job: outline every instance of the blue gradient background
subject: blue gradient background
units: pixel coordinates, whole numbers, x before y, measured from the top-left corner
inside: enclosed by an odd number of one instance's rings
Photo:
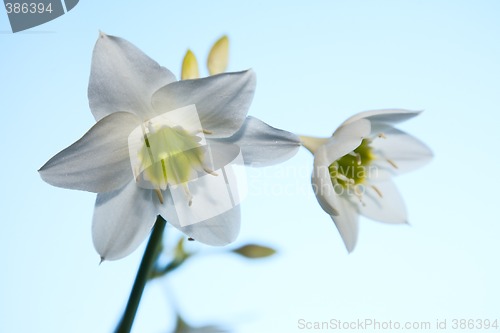
[[[421,116],[399,127],[425,141],[433,150],[436,158],[425,168],[395,179],[408,205],[410,226],[393,226],[362,219],[358,247],[349,256],[330,218],[320,209],[309,186],[312,157],[305,149],[283,165],[266,169],[249,169],[250,193],[243,205],[242,232],[235,246],[254,240],[278,248],[279,254],[271,259],[250,262],[227,254],[206,255],[187,262],[184,268],[167,278],[153,282],[146,289],[136,322],[135,332],[167,332],[173,326],[173,304],[192,324],[219,323],[238,332],[299,332],[298,319],[313,321],[372,319],[395,322],[448,320],[448,330],[454,318],[500,319],[498,190],[500,162],[498,152],[500,113],[500,1],[419,0],[397,1],[255,1],[240,3],[229,1],[134,1],[81,1],[73,10],[58,19],[22,33],[11,34],[6,13],[0,9],[0,111],[3,115],[0,136],[2,163],[0,254],[0,332],[111,332],[123,310],[144,246],[125,259],[101,265],[92,245],[90,227],[95,195],[56,188],[42,182],[36,170],[50,157],[80,137],[94,123],[86,95],[92,50],[99,30],[125,38],[178,75],[182,57],[189,47],[203,63],[212,43],[224,33],[230,35],[230,70],[255,69],[259,83],[250,114],[278,127],[302,134],[327,136],[348,116],[363,110],[395,107],[426,110]],[[201,247],[205,253],[222,250]],[[174,229],[166,229],[173,239]]]

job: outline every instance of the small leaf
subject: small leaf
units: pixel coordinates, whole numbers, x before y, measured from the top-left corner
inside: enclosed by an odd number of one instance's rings
[[[194,54],[191,50],[188,50],[185,56],[183,61],[182,68],[181,79],[184,80],[191,79],[195,79],[199,78],[199,72],[198,63],[196,58]]]
[[[263,258],[271,256],[275,254],[276,250],[272,249],[272,248],[260,245],[254,244],[248,244],[238,248],[231,251],[247,258],[255,259],[258,258]]]
[[[207,62],[207,67],[210,75],[213,75],[225,72],[228,64],[229,52],[229,41],[227,36],[222,36],[219,40],[215,42],[209,54]]]
[[[182,262],[186,260],[190,255],[190,253],[186,252],[184,246],[184,237],[181,237],[178,242],[175,248],[174,253],[174,261],[177,262]]]

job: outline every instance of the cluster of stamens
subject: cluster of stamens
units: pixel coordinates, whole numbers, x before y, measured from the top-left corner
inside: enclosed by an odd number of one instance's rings
[[[188,181],[196,178],[198,171],[216,176],[217,175],[212,169],[207,166],[207,160],[208,146],[200,144],[201,140],[200,133],[207,134],[212,134],[208,131],[202,130],[192,133],[179,126],[174,127],[164,126],[156,128],[150,123],[142,125],[143,144],[137,154],[139,163],[140,170],[136,170],[136,182],[145,187],[153,189],[161,203],[165,202],[161,191],[165,191],[168,185],[177,185],[182,186],[189,204],[191,207],[193,196],[189,190]]]
[[[386,137],[384,133],[380,133],[373,139],[367,138],[363,139],[360,145],[353,151],[333,162],[328,168],[331,180],[335,191],[339,194],[345,190],[347,190],[358,198],[361,204],[366,205],[363,201],[364,186],[366,186],[369,174],[375,170],[371,170],[371,163],[378,157],[373,151],[373,147],[369,146],[376,138],[385,139]],[[381,199],[383,197],[383,193],[373,184],[368,184]],[[391,159],[385,159],[393,168],[398,169],[397,165]]]

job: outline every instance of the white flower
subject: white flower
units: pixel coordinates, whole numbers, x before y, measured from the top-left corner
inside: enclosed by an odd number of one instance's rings
[[[224,245],[234,241],[240,229],[240,209],[236,201],[229,210],[208,212],[211,218],[193,221],[182,221],[183,216],[189,218],[193,207],[216,208],[221,199],[214,182],[222,181],[229,190],[231,180],[226,167],[242,156],[245,164],[263,166],[281,162],[294,155],[299,146],[299,139],[293,134],[273,128],[258,119],[246,116],[255,91],[255,74],[252,70],[217,75],[202,79],[177,81],[172,73],[159,65],[126,40],[101,33],[94,47],[88,93],[91,110],[97,122],[82,138],[50,159],[39,171],[45,181],[56,186],[98,193],[93,218],[92,232],[94,245],[102,259],[111,260],[122,258],[132,252],[146,238],[159,214],[175,227],[196,240],[211,245]]]
[[[314,162],[312,182],[316,197],[323,210],[331,216],[349,252],[353,250],[357,242],[359,214],[371,219],[387,223],[407,223],[407,212],[402,198],[392,181],[391,177],[417,168],[431,160],[433,154],[428,147],[418,140],[404,132],[392,126],[417,115],[421,112],[395,109],[396,110],[376,110],[359,113],[345,121],[334,133],[332,137],[323,139],[308,137],[301,137],[302,144],[314,154]]]

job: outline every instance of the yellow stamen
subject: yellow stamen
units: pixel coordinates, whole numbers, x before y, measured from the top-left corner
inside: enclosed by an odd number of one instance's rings
[[[215,176],[218,176],[218,174],[214,171],[210,169],[205,166],[203,166],[203,170],[208,174]]]
[[[184,192],[185,190],[186,197],[188,200],[188,205],[190,206],[192,205],[193,197],[189,190],[189,188],[187,184],[183,184]]]
[[[161,191],[159,190],[161,189],[154,189],[155,192],[158,197],[159,200],[162,205],[164,203],[164,199]]]
[[[353,151],[340,158],[329,166],[329,170],[332,181],[335,181],[345,188],[351,185],[364,183],[367,177],[368,168],[370,164],[375,158],[375,156],[370,145],[371,140],[363,139],[360,145]]]
[[[334,176],[338,179],[349,184],[353,184],[355,183],[354,179],[349,178],[343,174],[339,173],[338,173]]]
[[[397,164],[393,161],[389,159],[386,159],[386,160],[390,165],[396,169],[398,169],[398,168]]]
[[[371,186],[372,188],[377,194],[380,198],[383,198],[383,194],[382,193],[376,186],[372,185]]]

